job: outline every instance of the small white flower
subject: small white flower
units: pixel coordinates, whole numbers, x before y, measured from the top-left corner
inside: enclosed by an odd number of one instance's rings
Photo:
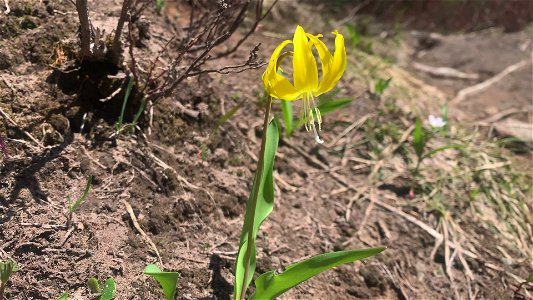
[[[445,126],[446,125],[446,121],[443,120],[443,118],[434,116],[430,114],[428,120],[430,125],[435,128],[441,128]]]

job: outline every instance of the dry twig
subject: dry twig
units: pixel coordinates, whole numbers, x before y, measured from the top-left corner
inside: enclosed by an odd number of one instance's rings
[[[140,226],[135,215],[133,210],[131,206],[127,201],[122,199],[121,201],[124,205],[136,230],[140,233],[145,242],[149,245],[156,254],[158,258],[161,265],[163,267],[163,263],[160,255],[158,250],[156,246],[152,241],[150,237],[146,234]]]
[[[497,82],[501,80],[508,75],[524,67],[530,63],[530,60],[526,59],[507,67],[503,71],[492,77],[478,84],[463,89],[458,92],[455,98],[448,103],[454,105],[461,102],[466,99],[470,95],[478,93],[483,90],[489,87]]]
[[[19,130],[22,132],[40,148],[44,148],[44,147],[41,142],[40,142],[36,139],[29,133],[23,129],[0,108],[0,115],[2,115],[2,116]]]
[[[446,67],[434,67],[419,63],[413,61],[412,65],[415,69],[429,74],[436,77],[440,77],[453,78],[462,79],[475,80],[479,78],[479,74],[471,73],[466,73],[452,68]]]

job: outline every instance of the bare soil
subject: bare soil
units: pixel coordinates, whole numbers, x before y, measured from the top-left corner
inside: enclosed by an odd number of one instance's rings
[[[148,263],[160,263],[156,254],[136,229],[124,203],[131,205],[140,226],[155,244],[161,256],[163,269],[181,272],[178,299],[230,299],[233,289],[233,268],[243,216],[259,149],[262,110],[259,101],[263,91],[259,80],[262,69],[227,75],[203,75],[186,81],[173,96],[161,99],[154,108],[153,124],[141,134],[111,136],[115,119],[105,108],[85,105],[79,92],[62,90],[52,64],[58,43],[62,44],[69,59],[73,60],[72,40],[76,41],[78,24],[74,6],[67,0],[48,2],[10,0],[11,14],[0,17],[0,108],[16,122],[18,127],[3,118],[0,134],[7,137],[8,156],[0,164],[0,258],[12,257],[20,266],[8,286],[6,299],[55,299],[68,289],[72,299],[94,299],[86,286],[87,279],[94,276],[102,281],[111,276],[117,281],[117,299],[162,299],[162,293],[156,283],[141,273]],[[347,207],[355,192],[352,188],[364,186],[371,168],[352,161],[343,165],[341,152],[317,145],[306,131],[297,131],[292,138],[281,140],[275,167],[276,205],[273,213],[263,226],[258,241],[258,273],[283,267],[306,257],[328,251],[385,245],[389,248],[380,256],[323,273],[283,295],[283,299],[447,299],[451,298],[512,299],[517,282],[509,273],[525,278],[530,270],[527,262],[506,264],[486,253],[500,253],[498,238],[474,221],[460,225],[467,231],[478,233],[478,242],[486,248],[477,259],[467,258],[475,279],[468,279],[460,263],[453,264],[453,281],[445,273],[442,247],[430,258],[436,239],[407,219],[379,206],[369,209],[369,196]],[[531,31],[512,32],[486,31],[446,37],[436,46],[417,54],[417,61],[481,74],[480,81],[499,72],[508,65],[529,57],[531,50]],[[490,90],[458,105],[469,121],[488,116],[492,111],[531,104],[531,69],[530,65]],[[261,54],[265,59],[282,38],[289,38],[294,22],[299,21],[311,31],[324,31],[317,13],[310,18],[303,13],[293,16],[286,29],[279,25],[285,13],[296,4],[284,3],[261,28],[235,54],[215,63],[222,66],[245,61],[253,45],[261,43]],[[365,115],[376,111],[379,105],[366,90],[367,86],[348,73],[341,82],[339,96],[358,98],[349,107],[326,117],[322,137],[330,142],[350,124]],[[135,51],[142,57],[155,57],[163,42],[158,37],[167,35],[176,20],[188,16],[181,5],[168,1],[164,16],[158,16],[151,9],[146,12],[150,25],[150,39]],[[423,211],[408,198],[405,178],[373,191],[379,199],[433,227],[438,223],[435,214]],[[114,2],[89,1],[94,22],[113,24],[121,7]],[[90,196],[75,214],[73,232],[66,229],[68,197],[76,198],[81,194],[89,175],[95,176]],[[475,82],[457,81],[438,81],[423,74],[417,75],[450,95]],[[242,101],[243,105],[231,122],[225,123],[212,138],[207,138],[218,118]],[[188,115],[183,107],[198,112],[197,116]],[[518,254],[507,249],[509,257],[518,258]],[[23,131],[30,133],[38,141],[31,141]],[[523,118],[531,121],[531,112]]]

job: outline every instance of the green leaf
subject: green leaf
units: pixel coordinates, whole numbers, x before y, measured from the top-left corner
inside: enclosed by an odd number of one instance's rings
[[[533,272],[531,272],[526,280],[526,282],[530,283],[533,282]]]
[[[84,202],[89,193],[93,178],[93,176],[91,175],[88,180],[84,191],[81,197],[76,200],[75,202],[70,204],[69,207],[69,212],[73,213],[74,212],[75,212],[80,205]]]
[[[434,149],[424,154],[423,153],[422,159],[428,158],[432,156],[437,153],[450,149],[459,149],[464,147],[463,145],[457,144],[452,144],[448,145]]]
[[[115,298],[116,292],[116,285],[114,279],[110,277],[105,282],[100,296],[100,300],[111,300]]]
[[[345,28],[348,33],[349,38],[353,47],[357,47],[361,42],[362,38],[357,27],[354,26],[350,24],[346,24],[348,25],[345,25]]]
[[[317,275],[322,272],[340,265],[360,260],[377,254],[385,250],[385,247],[378,247],[368,249],[343,251],[321,254],[294,264],[287,267],[283,273],[277,275],[275,271],[267,272],[261,275],[255,280],[256,290],[251,299],[273,299],[293,287],[312,277]]]
[[[153,264],[148,264],[144,270],[144,274],[148,275],[154,278],[161,286],[163,290],[166,300],[173,300],[176,292],[176,287],[180,274],[177,272],[162,272],[159,267]]]
[[[417,156],[420,160],[422,157],[425,145],[425,141],[424,134],[421,122],[419,118],[416,119],[415,127],[413,133],[413,146]]]
[[[138,109],[135,115],[131,124],[132,127],[134,127],[137,125],[138,121],[143,113],[147,103],[147,98],[145,97],[143,97],[142,101],[141,99],[141,104]]]
[[[155,0],[155,8],[157,13],[160,14],[165,3],[165,0]]]
[[[68,300],[68,291],[66,291],[56,300]]]
[[[379,78],[375,84],[374,90],[376,95],[382,95],[384,91],[388,88],[389,84],[392,79],[392,77],[386,80]]]
[[[116,124],[115,123],[115,128],[117,132],[122,128],[124,115],[128,100],[132,90],[134,82],[134,78],[130,77],[126,91],[124,97],[119,118]]]
[[[341,98],[343,99],[327,100],[320,100],[319,104],[317,106],[323,116],[324,115],[334,111],[342,108],[350,104],[353,100],[354,99],[348,98]]]
[[[17,265],[15,261],[11,259],[8,259],[8,260],[0,262],[0,283],[3,284],[7,283],[12,273],[17,271],[18,269]]]
[[[293,120],[293,113],[292,104],[288,101],[284,100],[280,100],[281,108],[285,126],[285,132],[287,137],[290,137],[294,129]]]
[[[261,224],[273,210],[274,202],[273,168],[275,156],[278,147],[279,135],[278,123],[274,121],[269,124],[266,134],[266,140],[263,163],[261,182],[257,185],[255,180],[246,208],[247,208],[240,238],[240,244],[236,264],[234,291],[234,299],[240,299],[241,294],[245,292],[253,277],[255,271],[256,261],[256,250],[255,241],[257,233]],[[258,190],[258,195],[252,232],[253,239],[249,241],[247,236],[251,226],[252,205],[250,203],[257,188]],[[245,260],[245,254],[249,242],[251,243],[250,269],[246,281],[244,290],[242,284],[244,280]]]
[[[93,293],[101,293],[101,289],[98,280],[94,277],[90,278],[89,278],[87,282],[87,286],[88,286],[90,291]]]

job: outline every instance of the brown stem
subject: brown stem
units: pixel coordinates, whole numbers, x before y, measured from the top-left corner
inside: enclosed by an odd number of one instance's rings
[[[91,55],[90,46],[90,27],[87,0],[76,0],[76,8],[78,13],[80,24],[80,29],[81,51],[81,58],[83,59],[87,58]]]
[[[112,46],[112,62],[116,65],[118,65],[120,61],[121,49],[120,36],[121,38],[122,31],[125,21],[128,16],[129,7],[130,7],[132,1],[130,0],[124,0],[121,12],[121,14],[118,21]]]
[[[272,101],[272,98],[269,94],[267,101],[266,109],[264,119],[260,153],[258,161],[258,167],[257,167],[254,185],[256,187],[253,194],[250,205],[251,205],[250,210],[251,213],[250,218],[250,225],[248,229],[247,246],[245,254],[245,266],[240,299],[243,300],[245,296],[246,292],[247,283],[247,279],[250,267],[251,254],[252,248],[252,242],[254,230],[255,213],[260,186],[262,178],[264,159],[265,148],[267,136],[267,131]]]

